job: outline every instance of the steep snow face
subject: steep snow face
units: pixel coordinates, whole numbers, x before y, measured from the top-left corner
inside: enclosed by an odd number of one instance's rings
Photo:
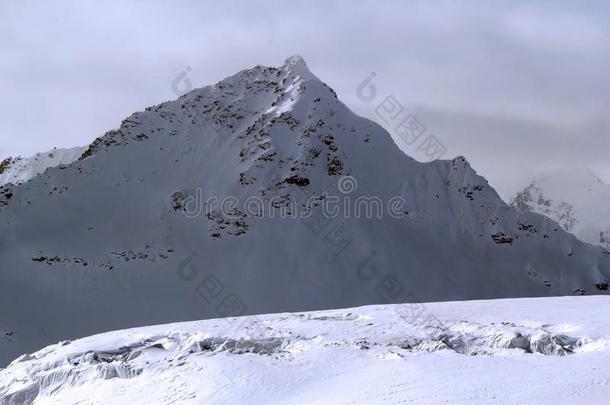
[[[580,242],[548,217],[509,208],[463,158],[421,163],[403,154],[381,126],[353,114],[337,97],[334,91],[311,73],[302,59],[295,56],[278,68],[257,66],[124,119],[120,127],[95,140],[75,163],[52,168],[20,186],[0,186],[0,327],[11,339],[0,339],[0,364],[43,344],[107,330],[166,322],[236,315],[345,307],[381,303],[595,293],[606,293],[610,259],[601,249]]]
[[[0,372],[0,404],[125,404],[138,403],[161,404],[262,404],[321,404],[336,403],[369,404],[403,403],[502,404],[530,403],[545,404],[604,404],[610,393],[607,382],[610,369],[610,322],[607,316],[610,297],[566,297],[373,306],[317,312],[288,313],[172,324],[112,332],[73,341],[65,341],[32,354],[21,356]]]
[[[0,186],[10,183],[15,184],[21,184],[42,173],[49,168],[69,164],[77,160],[82,154],[85,149],[84,147],[75,147],[67,149],[54,149],[50,151],[36,154],[28,158],[23,158],[19,157],[13,158],[8,158],[0,162]]]
[[[567,231],[572,233],[581,240],[610,250],[610,185],[605,184],[588,169],[572,169],[570,170],[559,170],[539,176],[527,187],[512,199],[511,206],[523,211],[527,210],[549,216],[560,224]]]

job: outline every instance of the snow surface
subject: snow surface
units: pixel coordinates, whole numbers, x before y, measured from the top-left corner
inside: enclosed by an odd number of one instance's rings
[[[610,319],[607,315],[610,297],[595,296],[435,303],[372,306],[328,311],[276,314],[172,324],[112,332],[50,346],[30,355],[24,355],[0,372],[0,404],[233,404],[445,404],[607,404],[610,393]]]
[[[0,367],[19,355],[60,340],[131,327],[225,316],[351,307],[372,304],[579,294],[606,294],[610,271],[610,254],[576,239],[549,218],[530,212],[519,212],[503,202],[492,187],[461,157],[420,163],[401,152],[384,128],[351,112],[330,87],[311,74],[302,58],[292,57],[279,67],[257,66],[127,117],[120,126],[94,141],[75,162],[50,168],[21,185],[0,185]],[[384,208],[382,217],[356,216],[343,207],[335,218],[324,214],[319,206],[306,205],[307,199],[328,196],[352,201],[375,197],[385,206],[399,195],[406,200],[394,217]],[[243,204],[252,196],[263,200],[269,206],[289,198],[298,203],[289,210],[312,213],[309,217],[297,219],[245,211]],[[187,203],[228,196],[236,198],[242,205],[230,215],[216,208],[200,215],[185,215]],[[352,189],[339,188],[347,178]]]
[[[555,220],[567,231],[572,233],[581,240],[610,250],[610,185],[606,184],[591,171],[585,168],[559,169],[542,175],[535,178],[530,185],[515,195],[511,202],[512,206],[521,210],[527,210],[545,215]]]
[[[0,163],[0,186],[10,183],[15,184],[21,184],[42,173],[49,168],[69,164],[77,160],[81,156],[85,149],[84,147],[76,147],[67,149],[55,148],[49,151],[41,153],[37,153],[33,156],[26,158],[17,157],[15,158],[7,158]]]

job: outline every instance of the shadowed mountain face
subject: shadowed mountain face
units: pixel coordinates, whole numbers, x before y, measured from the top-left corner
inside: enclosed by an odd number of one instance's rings
[[[245,314],[346,307],[377,303],[600,293],[610,271],[610,256],[601,249],[580,242],[553,221],[538,214],[518,212],[504,204],[493,189],[460,157],[448,161],[418,162],[403,154],[383,128],[354,114],[338,100],[333,90],[314,76],[299,57],[291,57],[279,68],[255,66],[213,85],[192,91],[179,98],[131,115],[118,128],[95,140],[76,162],[51,168],[20,186],[0,186],[0,364],[48,343],[108,330],[148,324]]]

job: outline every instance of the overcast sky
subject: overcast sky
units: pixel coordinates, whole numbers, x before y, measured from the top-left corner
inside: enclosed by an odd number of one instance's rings
[[[562,166],[583,165],[591,167],[605,180],[610,182],[610,1],[537,1],[369,1],[309,1],[290,6],[288,1],[264,2],[146,1],[87,2],[77,1],[33,1],[0,2],[0,158],[10,155],[28,155],[51,148],[84,145],[108,130],[118,127],[122,119],[135,111],[175,97],[170,84],[179,73],[190,67],[188,77],[195,87],[213,83],[237,71],[258,64],[278,66],[291,54],[301,54],[313,72],[337,91],[341,99],[357,113],[375,119],[374,109],[384,97],[392,95],[449,149],[445,158],[463,155],[505,195],[539,171]],[[373,71],[378,97],[373,103],[358,99],[356,88]]]

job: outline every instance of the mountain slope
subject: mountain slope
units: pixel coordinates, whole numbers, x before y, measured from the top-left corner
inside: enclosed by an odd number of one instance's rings
[[[310,72],[301,57],[291,57],[279,68],[257,66],[124,119],[120,127],[95,140],[75,163],[53,168],[23,184],[0,187],[0,308],[0,332],[11,335],[0,342],[0,365],[21,353],[51,342],[124,327],[222,316],[345,307],[377,303],[594,293],[604,293],[610,269],[610,255],[575,238],[547,217],[510,208],[464,158],[420,163],[402,153],[382,127],[353,113],[337,99],[335,92]]]
[[[605,184],[588,169],[568,169],[559,170],[539,176],[532,181],[532,183],[514,197],[511,202],[511,206],[523,211],[527,210],[548,216],[559,223],[565,230],[572,233],[581,240],[610,250],[610,185]]]
[[[56,148],[50,151],[36,154],[28,158],[23,158],[19,157],[13,158],[8,158],[0,162],[0,186],[4,185],[8,183],[17,184],[23,183],[43,172],[49,168],[72,163],[80,157],[85,149],[81,146],[67,149]]]
[[[112,332],[73,341],[65,341],[18,359],[0,373],[0,404],[58,404],[289,404],[327,404],[332,403],[371,404],[404,403],[499,404],[605,404],[610,390],[607,383],[610,369],[610,323],[607,316],[609,297],[553,297],[547,298],[372,306],[332,311],[276,314],[164,325]]]

